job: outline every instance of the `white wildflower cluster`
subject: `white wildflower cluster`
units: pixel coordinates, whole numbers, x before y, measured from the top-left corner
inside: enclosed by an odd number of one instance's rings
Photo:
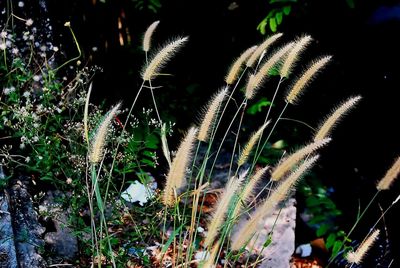
[[[13,92],[15,92],[15,87],[13,86],[9,86],[11,87],[7,87],[3,89],[3,94],[8,95]]]

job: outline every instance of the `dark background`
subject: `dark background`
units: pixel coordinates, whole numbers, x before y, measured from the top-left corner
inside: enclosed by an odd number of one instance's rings
[[[299,105],[291,106],[285,116],[304,121],[314,126],[339,102],[357,94],[363,95],[363,99],[359,105],[335,130],[332,142],[324,152],[320,164],[320,179],[336,189],[333,198],[344,214],[340,223],[346,231],[354,222],[359,204],[364,207],[375,192],[375,184],[386,172],[400,152],[399,110],[400,60],[400,43],[399,39],[400,21],[400,5],[394,1],[355,1],[355,8],[350,8],[345,0],[320,1],[316,0],[299,1],[292,5],[292,12],[277,29],[285,34],[283,41],[287,41],[303,33],[310,34],[315,40],[306,53],[298,70],[317,55],[333,55],[333,62],[307,90]],[[160,109],[166,112],[169,118],[176,121],[178,129],[186,130],[198,113],[198,109],[209,97],[211,93],[223,86],[223,78],[232,60],[248,47],[260,42],[265,38],[255,29],[271,8],[266,0],[249,1],[241,0],[236,1],[236,8],[232,9],[232,1],[199,1],[167,0],[161,1],[162,7],[155,13],[147,9],[139,10],[136,5],[138,1],[107,0],[105,4],[91,0],[73,1],[48,0],[48,11],[55,28],[54,33],[63,33],[55,38],[63,42],[67,57],[75,56],[76,52],[67,30],[63,25],[65,21],[70,21],[84,52],[83,63],[91,65],[96,63],[105,70],[95,77],[95,99],[99,102],[105,98],[110,103],[122,99],[128,107],[141,81],[139,74],[144,61],[140,48],[142,35],[149,24],[156,20],[162,21],[154,34],[153,44],[160,44],[174,36],[190,36],[190,42],[166,69],[174,76],[160,79],[156,84],[165,86],[156,92]],[[386,216],[394,257],[400,250],[400,243],[395,231],[400,222],[396,216],[400,211],[399,204]],[[376,202],[352,237],[362,238],[380,215]],[[385,208],[400,194],[400,183],[396,182],[390,191],[381,194],[377,201]],[[268,96],[268,85],[258,97]],[[313,134],[307,129],[303,129],[299,132],[307,136]],[[149,104],[148,96],[141,99],[143,105]],[[118,30],[118,17],[123,25],[123,30]],[[120,33],[125,41],[123,47],[119,41]],[[303,136],[293,142],[306,142]],[[129,35],[124,29],[129,28]],[[129,45],[128,36],[132,39]]]

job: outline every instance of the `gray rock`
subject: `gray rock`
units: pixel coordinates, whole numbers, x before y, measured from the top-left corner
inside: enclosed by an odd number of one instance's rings
[[[46,233],[44,238],[45,242],[49,247],[54,255],[58,258],[65,260],[73,260],[76,258],[78,251],[78,242],[76,237],[77,236],[73,234],[73,230],[68,226],[68,218],[69,212],[64,210],[59,203],[55,200],[55,196],[59,197],[64,195],[60,192],[57,191],[53,192],[48,192],[42,204],[39,209],[41,213],[46,213],[48,217],[54,224],[56,231]]]
[[[44,242],[42,238],[45,231],[45,228],[38,223],[38,215],[33,206],[31,197],[27,190],[29,183],[29,178],[25,177],[20,177],[20,179],[13,182],[9,192],[10,197],[11,211],[14,233],[16,250],[19,267],[24,268],[39,268],[47,266],[45,261],[40,254],[41,251],[44,247]]]
[[[295,237],[296,209],[295,205],[296,203],[294,198],[290,198],[289,200],[274,209],[273,213],[268,216],[264,219],[264,224],[255,237],[256,241],[251,242],[252,253],[262,254],[256,259],[261,262],[259,267],[266,268],[289,268],[291,257],[295,249]],[[245,224],[245,219],[242,219],[239,223],[237,229],[243,228],[243,224]],[[270,244],[266,247],[263,246],[269,239],[272,231],[272,238]]]
[[[260,265],[261,268],[289,268],[291,257],[295,249],[295,237],[296,215],[296,208],[295,206],[296,202],[294,198],[291,198],[285,202],[281,208],[277,208],[271,216],[267,217],[264,225],[264,229],[260,232],[260,237],[267,238],[272,229],[275,221],[276,221],[272,236],[272,242],[263,252],[263,256],[267,257]],[[265,240],[266,239],[259,239],[255,247],[261,247]]]
[[[18,266],[16,257],[16,253],[14,241],[14,235],[12,227],[11,218],[9,211],[9,203],[7,195],[5,192],[1,192],[0,195],[0,267],[17,268]]]

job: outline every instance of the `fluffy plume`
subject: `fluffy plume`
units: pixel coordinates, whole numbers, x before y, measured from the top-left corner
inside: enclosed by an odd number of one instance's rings
[[[262,134],[264,130],[270,122],[268,121],[267,123],[263,125],[252,135],[242,151],[238,161],[238,166],[242,166],[247,160],[254,146]]]
[[[260,181],[266,172],[269,168],[269,166],[267,166],[257,171],[251,178],[245,186],[243,190],[240,195],[238,202],[236,203],[232,218],[235,219],[239,216],[240,213],[243,208],[243,203],[245,203],[249,202],[250,197],[253,196],[255,190]]]
[[[314,138],[314,142],[315,141],[321,140],[327,137],[331,131],[341,118],[349,112],[358,102],[361,98],[361,96],[355,96],[357,97],[352,97],[347,100],[344,102],[326,118],[322,125],[321,125]]]
[[[151,40],[152,36],[160,21],[155,21],[149,26],[144,35],[143,42],[143,51],[148,52],[150,49]]]
[[[299,58],[299,56],[306,47],[312,40],[311,36],[306,35],[296,41],[292,49],[288,54],[280,70],[280,76],[283,77],[288,77]]]
[[[247,171],[239,176],[239,178],[233,177],[228,181],[212,216],[212,218],[207,227],[208,229],[208,233],[206,237],[204,242],[204,246],[207,247],[211,245],[214,241],[219,231],[225,220],[225,217],[227,213],[233,197],[234,197],[238,189],[242,183],[247,173]]]
[[[241,56],[235,60],[235,61],[232,65],[225,79],[225,81],[228,85],[232,85],[237,79],[239,77],[239,73],[243,64],[252,54],[255,51],[257,47],[258,46],[254,46],[249,48],[241,54]]]
[[[286,97],[287,102],[292,104],[296,102],[301,94],[303,90],[313,79],[331,59],[333,57],[329,56],[325,56],[313,62],[307,69],[294,84]]]
[[[143,72],[142,75],[143,80],[147,81],[151,79],[158,74],[159,71],[171,58],[188,40],[188,37],[183,37],[185,38],[180,38],[170,42],[159,51],[150,62],[148,66],[147,65]]]
[[[219,92],[215,94],[209,103],[206,111],[203,117],[199,132],[198,139],[201,141],[205,142],[208,140],[210,132],[213,128],[213,124],[217,115],[219,107],[224,100],[227,94],[227,88],[220,90]]]
[[[90,151],[89,160],[92,163],[98,163],[102,160],[104,149],[105,144],[109,127],[118,110],[120,107],[121,103],[119,103],[113,107],[107,114],[98,128],[94,137],[94,141],[92,142]]]
[[[189,163],[192,157],[192,153],[194,144],[196,139],[197,132],[197,128],[191,127],[185,137],[181,143],[174,158],[170,169],[166,179],[166,183],[163,196],[163,201],[164,205],[171,207],[175,204],[175,191],[185,185],[185,180],[186,170]]]
[[[379,230],[375,230],[369,237],[364,240],[364,241],[354,253],[354,251],[350,251],[346,256],[346,260],[350,263],[360,264],[362,261],[365,255],[373,244],[377,239],[379,235],[380,231]]]
[[[261,44],[260,44],[248,60],[247,59],[246,66],[248,67],[252,67],[254,64],[259,58],[263,52],[267,50],[270,46],[282,36],[282,33],[278,33],[269,37]]]
[[[399,176],[400,172],[400,157],[398,157],[395,161],[391,168],[389,169],[385,175],[379,182],[377,185],[377,189],[380,191],[381,190],[388,190],[395,179]]]
[[[249,220],[240,228],[239,232],[234,235],[231,246],[233,250],[238,250],[247,244],[256,231],[260,229],[260,221],[265,217],[269,215],[279,202],[283,201],[286,198],[290,191],[308,169],[310,169],[318,159],[320,157],[317,155],[303,162],[284,182],[279,185],[263,203],[260,207],[256,209]]]
[[[271,175],[271,180],[276,181],[280,179],[288,172],[299,162],[303,159],[308,155],[312,153],[318,149],[324,146],[328,143],[329,143],[331,139],[329,138],[325,138],[325,139],[318,141],[312,143],[298,150],[292,154],[290,155],[277,166],[274,170]]]
[[[253,98],[255,94],[257,89],[261,86],[264,81],[269,75],[269,73],[272,69],[282,58],[293,46],[295,42],[291,42],[279,49],[266,61],[255,75],[250,76],[250,77],[247,84],[245,92],[245,96],[248,100],[249,99]]]

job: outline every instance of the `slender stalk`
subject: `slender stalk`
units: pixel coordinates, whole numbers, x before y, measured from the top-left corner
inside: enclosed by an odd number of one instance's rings
[[[240,106],[238,108],[229,125],[221,141],[215,156],[214,160],[210,169],[209,175],[211,178],[211,176],[220,152],[222,148],[224,142],[235,120],[241,109],[245,104],[246,99],[244,99]]]
[[[377,191],[368,204],[357,219],[350,230],[344,238],[341,245],[338,250],[338,253],[342,249],[345,242],[350,236],[356,227],[372,204],[377,197],[380,192],[381,191]],[[332,264],[334,260],[338,257],[339,253],[334,256],[332,257],[331,257],[329,262],[327,266],[328,267]]]
[[[247,105],[247,98],[246,100],[245,98],[244,103],[242,110],[241,116],[239,121],[238,128],[237,130],[234,144],[231,157],[231,160],[228,173],[228,180],[231,176],[231,172],[233,165],[233,163],[235,155],[236,147],[238,143],[239,134],[241,129],[242,124],[245,110]],[[234,175],[234,176],[237,174],[239,167],[238,167]]]
[[[106,189],[104,197],[104,203],[106,203],[108,196],[109,187],[110,185],[113,171],[116,160],[116,156],[117,156],[121,141],[121,139],[118,139],[118,140],[113,158],[113,160],[109,171],[109,175],[107,179]],[[131,106],[124,124],[121,132],[120,137],[122,137],[125,131],[127,125],[129,121],[134,107],[142,90],[144,86],[144,82],[146,81],[143,81],[139,89]]]
[[[272,128],[263,144],[258,153],[259,154],[256,154],[253,162],[253,166],[250,170],[250,172],[251,172],[262,153],[262,151],[268,143],[269,139],[271,136],[277,125],[287,108],[289,104],[287,101],[284,107],[279,115]]]
[[[268,108],[268,109],[264,122],[264,124],[268,121],[270,113],[274,104],[275,100],[275,99],[280,88],[281,83],[283,82],[284,78],[281,77],[278,83],[272,98],[271,103]],[[263,131],[258,141],[257,146],[255,151],[255,155],[257,155],[259,152],[259,148],[261,141],[263,137],[264,131]],[[258,158],[256,159],[254,159],[253,166],[256,164],[256,160],[258,160]],[[264,148],[265,144],[264,146],[261,148]],[[272,131],[271,132],[272,134]]]

